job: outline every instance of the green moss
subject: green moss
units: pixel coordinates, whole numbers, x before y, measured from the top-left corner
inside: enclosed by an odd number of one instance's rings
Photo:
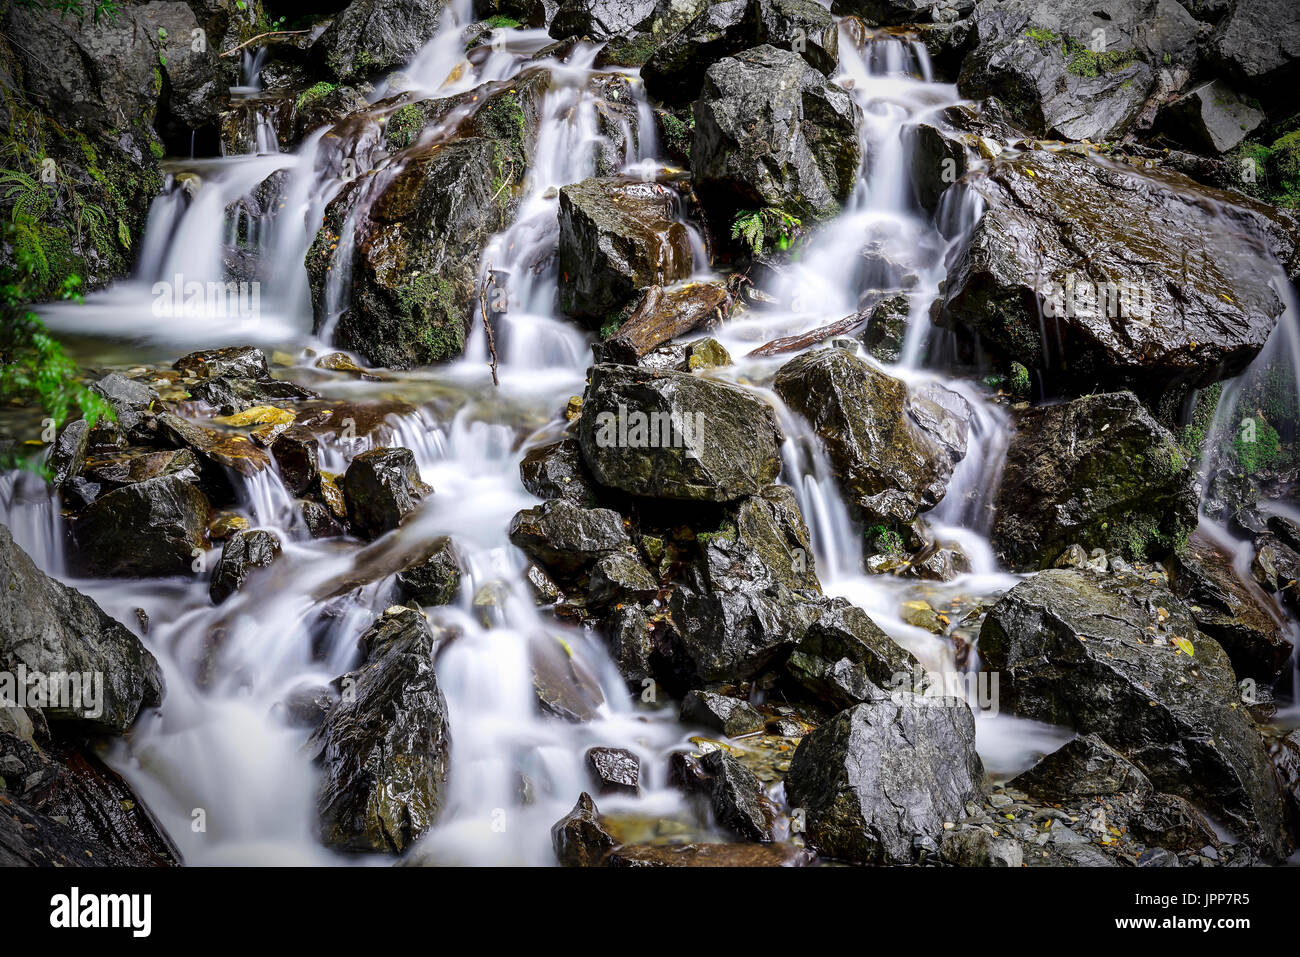
[[[661,110],[657,112],[663,140],[669,155],[688,162],[690,157],[694,128],[694,116],[689,114],[685,120],[668,110]]]
[[[388,116],[385,127],[387,139],[391,147],[395,149],[403,149],[412,144],[417,138],[423,127],[424,119],[422,111],[415,105],[411,104],[398,109]]]
[[[300,110],[332,92],[338,88],[338,84],[322,81],[315,84],[300,94],[295,102],[296,108]]]
[[[517,20],[503,15],[493,15],[482,22],[495,29],[511,29],[520,27],[521,23]]]
[[[417,276],[394,292],[397,313],[410,319],[416,341],[415,358],[420,364],[430,364],[447,360],[461,354],[464,349],[466,333],[464,319],[463,299],[456,284],[430,271]]]
[[[1097,52],[1072,37],[1059,35],[1049,30],[1038,28],[1028,28],[1024,34],[1037,43],[1045,55],[1055,46],[1059,46],[1067,60],[1067,72],[1076,76],[1090,78],[1122,70],[1134,62],[1138,56],[1133,49]]]

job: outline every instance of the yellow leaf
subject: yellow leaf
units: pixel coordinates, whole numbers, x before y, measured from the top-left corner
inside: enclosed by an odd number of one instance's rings
[[[1173,644],[1182,652],[1190,657],[1194,657],[1194,647],[1191,641],[1186,638],[1176,636],[1171,639]]]

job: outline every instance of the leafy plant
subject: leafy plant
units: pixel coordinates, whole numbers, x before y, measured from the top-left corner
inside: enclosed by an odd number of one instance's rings
[[[766,207],[760,210],[741,210],[737,213],[732,225],[731,238],[743,242],[756,256],[762,253],[768,240],[773,240],[777,248],[783,250],[788,249],[794,237],[795,231],[802,225],[801,220],[775,207]]]
[[[115,20],[120,8],[119,0],[92,0],[88,10],[85,0],[17,0],[20,6],[49,10],[59,13],[61,17],[70,16],[83,22],[88,14],[96,24],[102,21],[111,22]]]

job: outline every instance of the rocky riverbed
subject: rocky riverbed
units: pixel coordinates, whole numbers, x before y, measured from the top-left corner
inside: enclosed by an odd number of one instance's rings
[[[60,420],[28,395],[5,395],[0,444],[22,467],[0,474],[0,857],[5,865],[502,864],[586,866],[1236,866],[1293,862],[1300,825],[1300,732],[1295,646],[1300,630],[1300,306],[1300,111],[1300,18],[1286,1],[1107,0],[1077,9],[1035,0],[354,0],[302,15],[262,0],[151,0],[79,20],[33,3],[3,10],[0,71],[10,146],[0,198],[7,261],[40,264],[34,306],[109,414]],[[58,300],[67,274],[85,281],[84,301]]]

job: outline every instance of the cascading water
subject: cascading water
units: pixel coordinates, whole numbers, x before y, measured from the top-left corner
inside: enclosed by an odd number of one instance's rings
[[[154,809],[191,863],[338,863],[316,836],[315,775],[302,731],[284,720],[284,700],[294,692],[324,686],[357,663],[356,639],[388,605],[393,591],[385,557],[441,534],[455,539],[466,571],[454,603],[427,611],[439,627],[438,676],[449,706],[452,763],[446,807],[414,858],[435,863],[550,863],[550,828],[588,784],[582,758],[592,745],[628,748],[643,759],[642,794],[602,799],[601,808],[663,818],[683,812],[682,797],[665,782],[665,755],[689,738],[673,707],[633,701],[601,641],[537,609],[507,528],[514,513],[535,503],[517,478],[522,450],[554,436],[558,423],[544,420],[583,389],[590,339],[555,311],[558,187],[592,176],[599,133],[589,81],[596,49],[580,45],[562,61],[529,59],[550,40],[541,30],[498,30],[477,65],[465,57],[460,30],[471,19],[468,0],[445,9],[442,29],[407,68],[378,87],[371,102],[413,91],[449,95],[538,66],[553,74],[515,220],[487,246],[480,269],[508,299],[495,316],[498,388],[491,383],[489,342],[477,319],[464,358],[451,366],[368,380],[312,380],[332,398],[400,397],[421,407],[354,441],[321,439],[321,468],[340,473],[355,454],[384,443],[409,447],[434,493],[404,527],[359,550],[309,537],[278,474],[234,479],[251,525],[276,529],[285,543],[282,560],[219,607],[209,601],[206,580],[72,582],[133,628],[141,607],[151,620],[144,640],[164,666],[168,688],[165,704],[117,743],[108,758]],[[770,293],[777,305],[713,331],[738,361],[717,375],[759,391],[774,406],[785,436],[783,481],[793,488],[812,536],[817,571],[826,593],[850,598],[937,675],[961,678],[951,642],[902,620],[899,604],[913,597],[957,609],[1004,590],[1018,579],[999,569],[985,535],[1009,434],[1009,417],[976,386],[922,369],[933,301],[953,250],[982,212],[978,195],[961,187],[948,190],[933,221],[913,201],[908,170],[907,126],[960,101],[953,86],[933,83],[924,47],[887,36],[857,46],[846,30],[840,46],[843,83],[861,107],[868,165],[842,215],[812,238],[798,265]],[[401,159],[371,154],[364,133],[345,143],[316,132],[296,151],[178,163],[151,214],[136,276],[82,305],[50,307],[43,314],[54,329],[127,342],[134,361],[236,342],[328,351],[330,323],[314,338],[302,261],[325,205],[344,186],[343,159],[352,158],[370,199],[382,191]],[[888,370],[916,388],[932,382],[959,394],[972,408],[968,447],[943,503],[927,516],[938,541],[957,543],[970,559],[971,572],[945,584],[862,572],[863,529],[852,520],[816,435],[765,386],[783,360],[743,358],[769,339],[822,327],[905,287],[909,295],[908,329],[899,362]],[[140,317],[172,277],[224,283],[232,244],[225,212],[279,171],[275,210],[249,214],[241,249],[257,275],[275,279],[255,325],[187,303],[141,330]],[[4,520],[43,569],[64,576],[56,505],[8,475],[0,483]],[[599,693],[592,720],[574,724],[538,716],[530,661],[558,647]],[[1070,735],[1060,729],[981,713],[978,746],[991,771],[1015,771]],[[633,71],[639,136],[624,158],[629,175],[653,176],[658,158],[652,113]],[[346,307],[348,277],[342,266],[326,292],[329,317]],[[334,261],[345,265],[366,200],[355,205]],[[450,134],[459,113],[425,138]]]

